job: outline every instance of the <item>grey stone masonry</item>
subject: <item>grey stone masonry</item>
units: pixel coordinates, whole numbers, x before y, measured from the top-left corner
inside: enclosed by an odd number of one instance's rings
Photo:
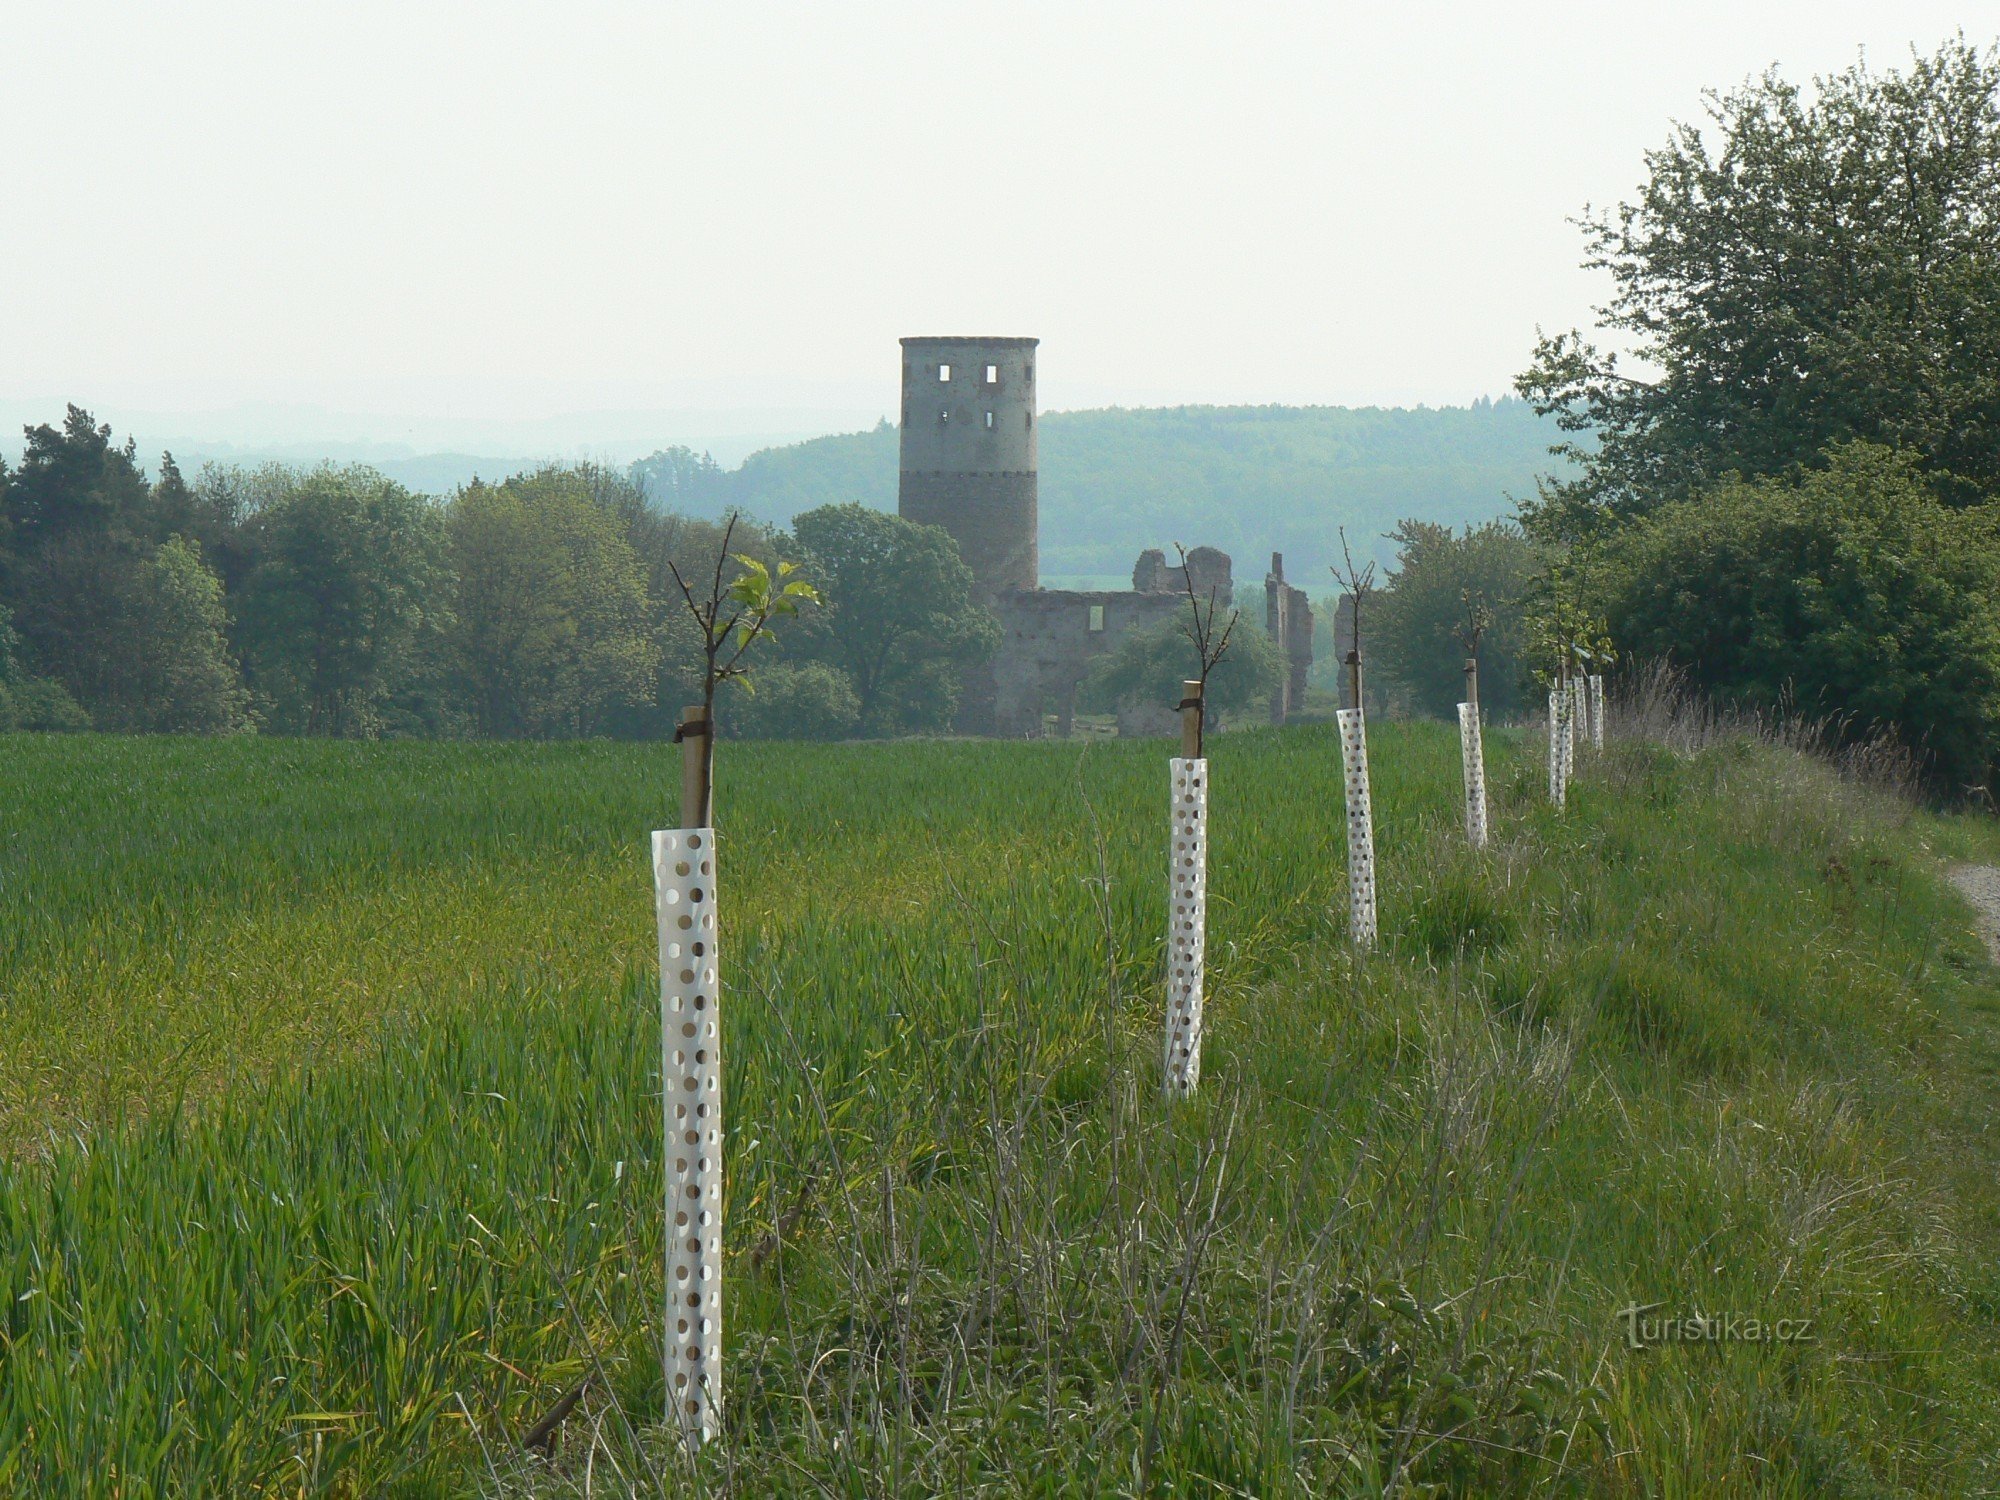
[[[1285,661],[1285,674],[1270,701],[1270,719],[1275,726],[1286,723],[1290,715],[1303,709],[1313,654],[1313,613],[1306,592],[1288,584],[1284,579],[1282,554],[1273,552],[1270,572],[1265,579],[1266,601],[1266,628]]]
[[[1035,366],[1037,338],[945,336],[903,338],[899,513],[909,520],[942,527],[955,538],[984,601],[1008,589],[1034,589],[1038,583],[1038,434],[1036,430]]]

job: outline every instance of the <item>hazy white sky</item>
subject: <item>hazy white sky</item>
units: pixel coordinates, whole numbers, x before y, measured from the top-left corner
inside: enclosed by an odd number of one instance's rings
[[[1775,62],[1798,78],[1867,57],[1890,66],[1962,29],[1978,42],[2000,37],[2000,0],[1700,0],[1676,4],[1072,4],[430,3],[76,5],[10,0],[0,12],[0,398],[190,411],[250,403],[365,413],[465,422],[687,409],[867,418],[895,409],[898,335],[944,331],[1040,335],[1046,406],[1220,402],[1446,403],[1505,391],[1540,325],[1579,323],[1602,288],[1575,267],[1581,242],[1567,217],[1630,192],[1672,118],[1696,115],[1703,86],[1731,84]]]

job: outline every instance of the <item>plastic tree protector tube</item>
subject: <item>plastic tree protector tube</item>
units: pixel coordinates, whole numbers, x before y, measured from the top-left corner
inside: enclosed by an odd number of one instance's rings
[[[1550,690],[1548,697],[1548,793],[1550,801],[1557,808],[1564,807],[1566,798],[1566,761],[1565,750],[1567,738],[1564,707],[1565,694],[1559,688]]]
[[[1190,1096],[1198,1086],[1201,1054],[1205,952],[1207,775],[1205,758],[1170,759],[1171,823],[1164,1090],[1169,1096]]]
[[[1376,881],[1364,715],[1360,709],[1338,710],[1346,801],[1351,940],[1358,949],[1372,948],[1377,938]]]
[[[689,1448],[698,1447],[719,1431],[722,1400],[722,1077],[717,975],[716,866],[713,830],[705,828],[653,832],[653,849],[661,974],[667,1261],[665,1332],[666,1398]]]
[[[1466,834],[1470,845],[1475,848],[1484,847],[1487,841],[1487,806],[1479,709],[1475,703],[1459,703],[1458,708],[1461,737],[1465,799]]]

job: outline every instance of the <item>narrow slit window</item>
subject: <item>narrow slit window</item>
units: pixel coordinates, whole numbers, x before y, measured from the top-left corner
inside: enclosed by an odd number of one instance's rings
[[[984,424],[987,430],[993,430],[995,426],[995,413],[989,410],[984,413]]]
[[[1033,366],[1031,363],[1024,366],[1024,379],[1031,382],[1033,378]]]
[[[947,425],[949,421],[949,408],[940,410],[938,421],[942,425]]]
[[[941,383],[949,383],[952,375],[952,366],[948,363],[940,363],[938,367],[938,378]]]
[[[1102,633],[1105,627],[1105,606],[1098,604],[1089,605],[1088,618],[1088,630],[1093,633]]]
[[[998,381],[998,366],[993,364],[987,364],[985,368],[985,383],[989,385],[996,385]]]

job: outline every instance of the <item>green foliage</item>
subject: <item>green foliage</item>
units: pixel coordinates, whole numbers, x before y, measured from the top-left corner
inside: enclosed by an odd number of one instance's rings
[[[1817,81],[1811,94],[1773,74],[1707,101],[1707,125],[1678,125],[1666,146],[1647,154],[1648,179],[1636,201],[1586,219],[1590,266],[1610,272],[1618,290],[1598,319],[1660,374],[1634,381],[1576,332],[1544,339],[1517,388],[1586,444],[1569,451],[1578,473],[1549,483],[1527,512],[1530,528],[1552,539],[1579,539],[1622,517],[1708,490],[1729,474],[1774,475],[1819,464],[1828,445],[1859,437],[1916,453],[1939,496],[1963,504],[2000,489],[2000,424],[1995,424],[1993,371],[2000,366],[2000,264],[1992,237],[2000,212],[2000,51],[1982,52],[1959,38],[1900,74],[1857,67]]]
[[[246,528],[254,562],[240,591],[238,640],[269,727],[285,733],[375,737],[394,722],[394,707],[434,668],[448,590],[444,574],[444,524],[438,508],[370,470],[358,467],[292,476],[250,519]]]
[[[1732,480],[1689,502],[1669,506],[1609,541],[1582,586],[1627,655],[1674,661],[1699,685],[1760,707],[1839,715],[1850,737],[1888,729],[1928,758],[1942,784],[1952,789],[1989,783],[2000,755],[2000,542],[1992,509],[1953,510],[1936,501],[1910,458],[1858,442],[1830,451],[1826,468],[1796,480]]]
[[[660,659],[656,607],[648,595],[643,569],[619,522],[592,494],[587,477],[558,469],[493,485],[476,482],[456,497],[447,511],[446,534],[456,589],[449,638],[476,725],[483,734],[505,737],[589,736],[605,732],[620,711],[651,701]]]
[[[1472,654],[1471,627],[1477,624],[1480,700],[1489,720],[1511,719],[1523,711],[1524,641],[1522,604],[1537,564],[1535,548],[1512,522],[1491,522],[1454,534],[1449,527],[1405,519],[1390,533],[1400,550],[1386,589],[1369,602],[1367,658],[1420,714],[1455,720],[1455,705],[1465,697],[1464,659]],[[1315,653],[1331,655],[1331,619]]]
[[[1169,709],[1181,700],[1184,682],[1201,677],[1201,662],[1183,616],[1152,627],[1128,631],[1093,663],[1078,691],[1078,705],[1088,712],[1109,713],[1124,707],[1156,705]],[[1226,652],[1208,675],[1205,702],[1212,723],[1242,712],[1270,696],[1286,667],[1277,646],[1262,630],[1239,618],[1229,636]],[[1216,620],[1217,635],[1229,622],[1225,613]]]
[[[719,652],[710,672],[711,687],[730,680],[741,680],[747,691],[751,687],[746,654],[755,644],[776,640],[775,620],[798,618],[800,607],[824,602],[813,584],[795,576],[799,564],[782,560],[774,571],[759,559],[743,554],[730,554],[739,571],[723,593],[732,614],[719,613],[712,623],[720,627],[714,639]]]
[[[724,496],[724,472],[708,452],[698,453],[682,445],[656,452],[630,465],[629,478],[656,506],[665,512],[684,515],[704,515]]]
[[[807,567],[823,588],[827,604],[794,633],[794,655],[836,666],[848,679],[858,697],[860,732],[871,734],[944,729],[951,723],[961,672],[988,657],[999,641],[997,625],[973,600],[973,580],[948,532],[854,504],[824,506],[795,517],[794,535]]]
[[[1217,546],[1234,556],[1240,576],[1274,550],[1283,552],[1293,581],[1315,579],[1338,554],[1329,543],[1342,523],[1355,535],[1373,535],[1383,515],[1413,515],[1452,525],[1484,522],[1503,509],[1508,493],[1529,493],[1555,431],[1521,400],[1480,401],[1467,408],[1381,409],[1192,406],[1167,409],[1051,412],[1038,417],[1041,463],[1039,564],[1045,577],[1096,575],[1128,577],[1139,550],[1177,537]],[[684,450],[670,450],[633,466],[656,502],[708,517],[742,509],[779,522],[824,505],[854,502],[893,510],[897,493],[899,433],[886,423],[868,432],[832,436],[752,454],[736,470],[711,469]]]
[[[1164,792],[1157,744],[723,745],[731,832],[721,871],[729,1203],[726,1439],[684,1478],[658,1425],[662,1241],[656,933],[643,879],[643,830],[673,817],[657,746],[8,739],[0,749],[0,1155],[0,1493],[590,1494],[1015,1493],[1025,1476],[1071,1494],[1714,1494],[1742,1488],[1744,1452],[1771,1493],[1976,1493],[1990,1487],[2000,1411],[1988,1308],[2000,1304],[1997,982],[1935,858],[1995,857],[1991,827],[1886,805],[1787,754],[1731,742],[1683,756],[1628,741],[1587,763],[1561,816],[1542,804],[1533,745],[1492,735],[1495,855],[1463,847],[1455,735],[1421,722],[1371,730],[1384,944],[1364,960],[1344,944],[1340,754],[1327,726],[1217,741],[1210,835],[1210,1018],[1201,1095],[1169,1110],[1157,1100]],[[1617,1310],[1659,1301],[1670,1310],[1814,1319],[1810,1344],[1626,1350]],[[602,1370],[552,1462],[517,1456],[518,1436],[585,1373]]]
[[[146,686],[138,711],[128,721],[130,727],[145,731],[207,734],[235,732],[250,728],[249,698],[227,640],[227,616],[220,582],[203,562],[196,544],[175,536],[159,547],[142,569],[139,594],[142,607],[140,627],[135,632],[134,678]]]
[[[1608,621],[1587,589],[1583,574],[1587,553],[1558,551],[1547,555],[1542,570],[1533,577],[1525,593],[1525,656],[1534,684],[1543,691],[1578,673],[1605,670],[1617,660],[1619,654],[1612,640]]]
[[[29,677],[21,666],[19,637],[0,613],[0,733],[11,731],[76,731],[91,728],[89,716],[55,680]]]
[[[754,690],[730,698],[721,719],[728,734],[750,739],[835,740],[852,736],[860,718],[859,700],[851,684],[839,670],[823,662],[808,662],[798,665],[776,663],[759,667],[748,685]]]
[[[23,458],[4,488],[10,549],[18,556],[31,556],[65,538],[131,534],[143,529],[150,493],[130,439],[121,447],[112,445],[110,425],[96,425],[88,412],[70,404],[60,431],[46,424],[26,429]],[[25,627],[22,632],[33,642],[35,631]]]

